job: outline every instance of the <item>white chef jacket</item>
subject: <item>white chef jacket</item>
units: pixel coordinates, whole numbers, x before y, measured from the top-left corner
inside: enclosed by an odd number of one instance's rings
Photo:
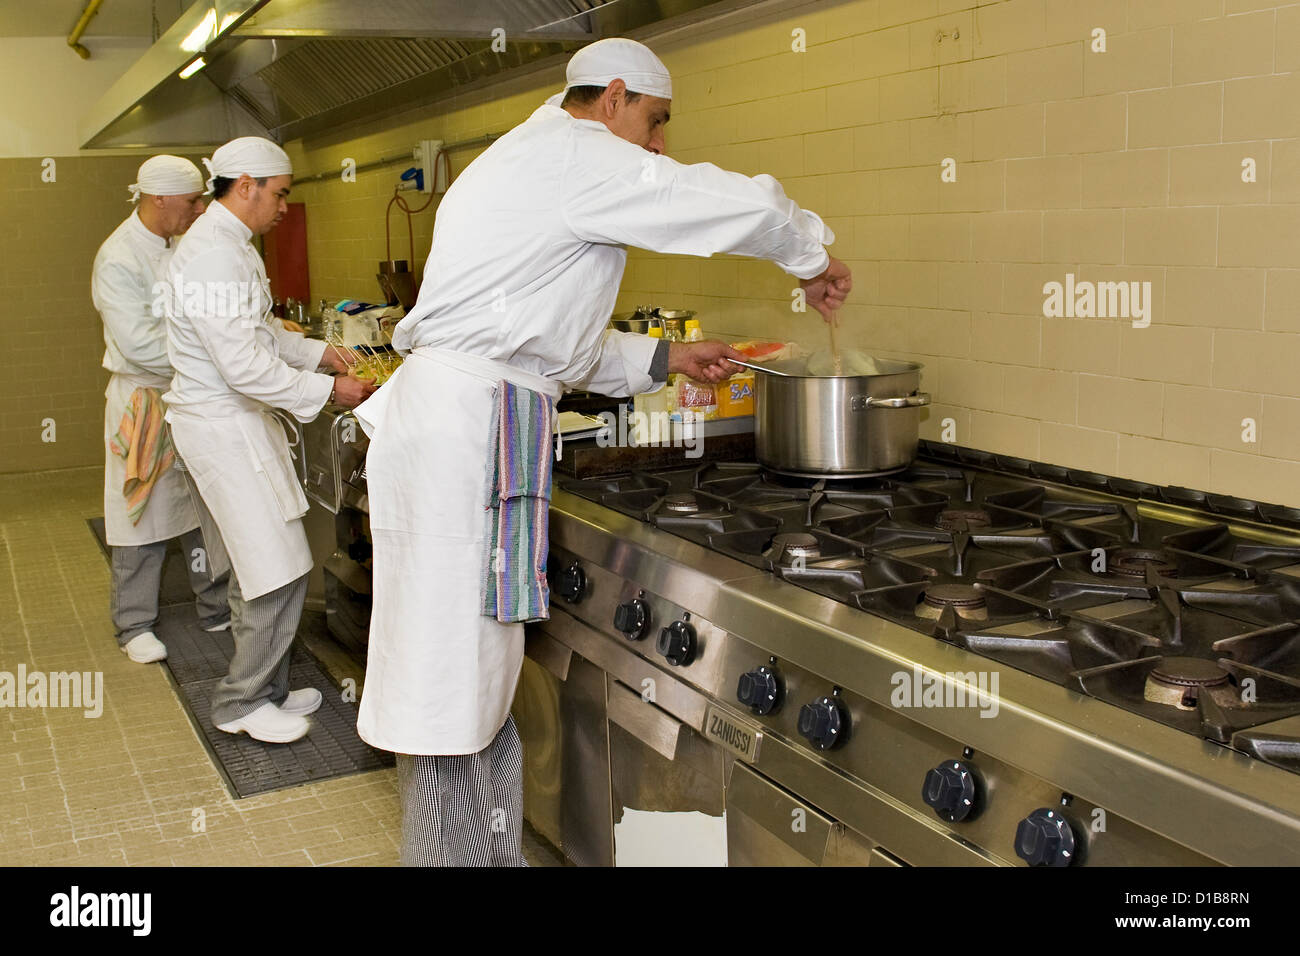
[[[333,383],[331,375],[317,373],[326,344],[285,330],[271,312],[270,288],[261,258],[251,243],[252,232],[219,201],[214,201],[180,240],[167,268],[171,291],[167,306],[168,353],[175,372],[166,400],[175,443],[222,538],[245,600],[256,598],[293,581],[312,568],[311,556],[300,520],[309,507],[292,462],[289,437],[276,409],[310,422],[329,399]]]
[[[167,357],[165,321],[158,285],[165,277],[166,263],[172,252],[167,239],[153,233],[141,222],[137,210],[132,212],[100,246],[93,264],[91,286],[92,300],[103,321],[106,348],[102,365],[112,373],[106,392],[104,512],[107,544],[114,546],[136,546],[168,540],[199,526],[182,473],[173,465],[157,479],[138,523],[130,522],[124,494],[125,460],[109,449],[109,443],[118,430],[132,394],[139,387],[165,390],[173,373]]]
[[[647,337],[604,330],[613,309],[630,245],[658,252],[703,256],[732,253],[769,259],[797,278],[812,278],[826,269],[829,258],[824,247],[835,239],[820,217],[795,205],[771,176],[746,177],[707,163],[685,165],[648,151],[613,134],[600,122],[576,119],[558,106],[543,106],[490,147],[459,176],[439,206],[419,299],[394,333],[394,345],[401,351],[425,345],[484,356],[567,385],[618,396],[651,388],[647,373],[656,343]]]
[[[374,545],[373,609],[358,733],[375,747],[410,754],[474,754],[490,744],[507,717],[523,661],[523,626],[501,624],[480,609],[484,538],[484,479],[494,387],[502,377],[534,390],[558,393],[560,384],[619,396],[644,391],[652,385],[648,371],[658,342],[648,337],[605,330],[625,265],[627,243],[664,253],[737,253],[767,258],[804,279],[825,271],[832,234],[819,217],[794,205],[770,176],[744,177],[709,164],[683,165],[614,136],[603,124],[574,118],[559,107],[544,106],[492,145],[462,173],[441,201],[418,302],[394,333],[397,348],[416,352],[356,413],[368,435],[367,477]]]

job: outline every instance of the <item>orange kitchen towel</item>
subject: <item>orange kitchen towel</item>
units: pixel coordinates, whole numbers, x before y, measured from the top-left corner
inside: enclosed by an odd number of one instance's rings
[[[110,448],[113,453],[126,460],[126,467],[123,493],[127,501],[128,514],[133,524],[137,524],[143,514],[153,487],[159,478],[174,461],[175,455],[164,419],[165,410],[159,389],[139,387],[132,392],[118,430],[110,441]]]

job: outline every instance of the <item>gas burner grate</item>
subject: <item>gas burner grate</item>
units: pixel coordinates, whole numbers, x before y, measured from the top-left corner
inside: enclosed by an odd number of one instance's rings
[[[564,488],[818,593],[972,652],[1300,772],[1300,534],[1300,511],[1178,489],[1171,489],[960,449],[950,449],[890,476],[848,481],[796,478],[769,473],[753,463],[715,463],[560,484]],[[1257,701],[1241,699],[1247,676],[1260,691]],[[1258,535],[1239,519],[1273,523]]]

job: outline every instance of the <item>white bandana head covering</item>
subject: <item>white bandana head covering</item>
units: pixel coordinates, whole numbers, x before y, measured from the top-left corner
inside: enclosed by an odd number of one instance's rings
[[[210,175],[207,181],[207,188],[211,192],[216,177],[235,179],[242,175],[259,178],[293,174],[289,155],[278,145],[265,137],[247,136],[231,140],[214,151],[213,156],[202,160]]]
[[[668,99],[672,98],[671,78],[668,69],[650,49],[637,41],[625,38],[612,37],[603,39],[584,47],[574,54],[567,65],[565,89],[546,100],[547,105],[559,106],[569,88],[580,86],[606,87],[615,79],[622,79],[629,91]]]
[[[161,196],[183,195],[202,192],[204,183],[201,172],[191,160],[172,155],[163,154],[151,157],[140,166],[137,175],[137,182],[128,186],[131,203],[137,203],[141,194]]]

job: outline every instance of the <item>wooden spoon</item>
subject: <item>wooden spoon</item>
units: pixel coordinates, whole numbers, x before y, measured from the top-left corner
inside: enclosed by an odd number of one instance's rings
[[[829,329],[830,349],[832,365],[832,373],[837,376],[843,375],[843,367],[841,355],[838,346],[837,330],[838,324],[838,315],[833,313],[827,323]]]

